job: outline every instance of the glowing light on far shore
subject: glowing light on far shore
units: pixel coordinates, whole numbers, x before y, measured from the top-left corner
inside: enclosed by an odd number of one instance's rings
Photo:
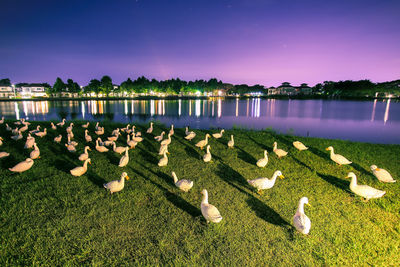
[[[387,102],[384,116],[384,126],[388,120],[389,116],[389,111],[391,99],[389,98]]]
[[[201,105],[200,107],[201,102],[200,101],[202,100],[198,99],[195,101],[195,116],[198,117],[201,115]]]
[[[218,99],[217,106],[218,114],[218,118],[221,117],[222,113],[222,103],[221,99]]]
[[[180,98],[178,101],[178,116],[181,116],[181,104],[182,100]]]
[[[20,119],[19,112],[19,108],[17,102],[14,103],[15,107],[15,111],[16,119],[19,120]]]

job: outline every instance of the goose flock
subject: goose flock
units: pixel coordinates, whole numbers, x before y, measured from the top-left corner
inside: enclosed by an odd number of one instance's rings
[[[135,132],[135,126],[128,125],[124,128],[113,129],[111,136],[106,137],[104,142],[99,136],[104,134],[104,127],[99,127],[99,122],[95,124],[94,132],[98,137],[93,139],[89,130],[89,122],[81,125],[85,133],[85,141],[84,152],[77,158],[84,163],[70,170],[72,176],[81,176],[86,173],[91,162],[90,155],[92,140],[95,140],[95,150],[103,154],[111,150],[106,146],[111,146],[113,152],[121,155],[118,167],[125,167],[129,162],[129,150],[134,148],[144,139],[139,132]],[[11,172],[21,173],[29,170],[34,164],[34,160],[40,159],[40,150],[33,135],[43,139],[47,134],[47,128],[42,129],[39,124],[37,128],[28,132],[24,149],[33,149],[30,153],[30,157],[10,168]],[[346,178],[351,178],[350,190],[367,201],[374,198],[382,198],[386,192],[367,185],[358,184],[356,175],[350,171]],[[297,209],[293,219],[293,225],[299,233],[308,234],[311,227],[311,221],[304,212],[304,205],[310,205],[307,197],[302,197],[299,201]],[[200,192],[203,196],[200,206],[202,215],[207,222],[219,223],[223,220],[218,208],[208,202],[208,191],[204,189]],[[176,133],[172,124],[165,140],[163,130],[160,135],[154,137],[155,141],[160,143],[159,155],[163,155],[158,162],[159,167],[168,166],[168,147],[172,142],[171,137]],[[271,178],[263,177],[247,181],[249,185],[255,188],[260,195],[263,190],[271,189],[275,184],[278,177],[283,180],[284,176],[280,170],[276,170]],[[205,134],[204,139],[194,145],[202,150],[206,146],[206,152],[203,156],[203,162],[212,162],[211,147],[209,143],[209,138],[220,139],[223,135],[224,130],[211,134]],[[11,132],[10,139],[16,141],[23,138],[22,133],[28,130],[30,123],[24,119],[13,122],[17,128],[13,129],[5,122],[6,130]],[[130,180],[127,172],[122,172],[120,179],[104,184],[104,188],[110,191],[110,194],[123,190],[126,180]],[[389,183],[396,182],[389,172],[372,164],[371,169],[373,174],[380,182]],[[78,143],[73,140],[74,136],[73,131],[74,123],[71,122],[66,129],[67,139],[65,146],[68,152],[75,153]],[[175,172],[171,173],[172,180],[176,187],[185,192],[189,192],[195,182],[185,179],[179,180]],[[330,145],[326,150],[330,151],[330,159],[339,165],[353,164],[347,158],[334,152],[334,148]],[[273,151],[280,160],[289,154],[278,147],[277,142],[273,142]],[[262,168],[266,167],[269,161],[266,149],[263,157],[256,162],[256,166]],[[184,138],[190,142],[196,136],[196,132],[190,131],[187,126]],[[304,151],[309,148],[299,141],[294,141],[293,146],[300,151]],[[66,119],[54,125],[51,121],[51,130],[62,129],[66,123]],[[117,146],[116,142],[122,134],[126,135],[126,146]],[[227,143],[227,148],[235,149],[234,135],[230,135],[230,139]],[[153,121],[145,132],[149,135],[153,133]],[[54,138],[54,142],[60,144],[62,140],[62,133]],[[5,151],[0,151],[0,159],[8,157],[9,153]],[[6,141],[0,136],[0,146]],[[4,124],[4,117],[0,120],[0,124]]]

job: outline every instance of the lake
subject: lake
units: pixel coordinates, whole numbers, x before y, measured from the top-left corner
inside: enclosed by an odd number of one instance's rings
[[[196,129],[225,128],[240,127],[254,129],[262,129],[271,128],[280,133],[286,133],[304,136],[340,139],[376,143],[400,144],[400,103],[392,100],[378,101],[305,100],[281,100],[256,98],[244,99],[233,99],[211,98],[206,100],[202,99],[189,100],[185,99],[173,100],[111,100],[65,101],[0,101],[0,113],[8,119],[26,118],[30,120],[58,120],[62,118],[94,121],[109,120],[127,123],[132,122],[138,122],[143,123],[156,120],[168,126],[173,123],[177,127],[188,127]]]

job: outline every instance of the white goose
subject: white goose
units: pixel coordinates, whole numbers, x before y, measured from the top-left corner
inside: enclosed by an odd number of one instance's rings
[[[16,127],[16,128],[12,130],[12,134],[15,135],[17,135],[19,131],[18,127]]]
[[[133,140],[138,143],[143,141],[143,138],[141,137],[136,136],[137,133],[133,132],[132,133],[132,140]]]
[[[51,122],[51,126],[52,130],[57,130],[57,127],[53,124],[55,123]]]
[[[231,138],[227,145],[228,145],[229,148],[234,148],[234,138],[232,134],[231,137]]]
[[[89,122],[87,122],[87,123],[82,125],[82,128],[86,128],[84,129],[88,128],[89,124]]]
[[[33,166],[34,162],[31,158],[27,158],[26,160],[19,163],[14,166],[15,167],[9,168],[10,171],[15,172],[23,172],[30,169]]]
[[[193,181],[188,180],[184,179],[178,180],[177,176],[176,176],[175,172],[172,172],[172,176],[174,180],[174,184],[180,189],[185,192],[188,192],[193,186]]]
[[[302,142],[298,141],[294,141],[293,144],[294,147],[300,151],[306,150],[309,148],[305,146]]]
[[[89,158],[87,159],[86,159],[83,165],[84,166],[80,166],[73,168],[75,169],[70,170],[70,173],[74,176],[80,176],[86,173],[87,171],[87,165],[88,163],[91,164],[91,159]]]
[[[35,130],[28,131],[30,132],[28,133],[34,134],[40,132],[40,130],[41,126],[39,124]]]
[[[196,135],[197,134],[193,131],[189,131],[187,126],[185,132],[186,136],[184,138],[187,140],[191,141]]]
[[[10,138],[16,141],[22,139],[23,137],[20,131],[18,131],[17,135],[10,136],[12,137]]]
[[[126,147],[119,146],[117,147],[115,142],[113,142],[113,151],[120,154],[124,153],[126,149]]]
[[[224,130],[223,128],[219,133],[216,133],[212,134],[213,137],[217,139],[221,138],[223,136]]]
[[[119,167],[123,167],[127,165],[129,161],[129,155],[128,150],[129,152],[129,147],[126,147],[125,149],[125,153],[121,158],[119,162]]]
[[[165,133],[164,130],[161,134],[161,135],[154,137],[155,140],[159,142],[163,140],[163,137]]]
[[[174,135],[174,126],[172,123],[169,133],[170,136]]]
[[[3,115],[0,121],[0,124],[3,124],[4,122],[4,117]]]
[[[305,215],[304,210],[304,204],[311,206],[308,202],[308,198],[306,197],[302,197],[299,202],[297,211],[296,212],[293,218],[293,223],[295,227],[300,233],[304,234],[308,234],[310,230],[311,226],[311,222],[309,218]]]
[[[27,130],[28,130],[28,125],[25,125],[19,129],[19,131],[24,132]]]
[[[4,145],[3,144],[3,139],[4,138],[0,137],[0,146]]]
[[[54,142],[59,143],[61,142],[62,136],[61,134],[59,135],[58,136],[54,138]]]
[[[108,139],[108,140],[113,142],[117,141],[118,137],[119,137],[119,133],[116,134],[118,135],[114,135],[106,138]]]
[[[273,145],[273,152],[277,155],[279,159],[282,157],[286,156],[289,153],[287,152],[282,149],[278,149],[277,146],[277,142],[274,142]]]
[[[69,126],[69,127],[66,128],[66,132],[69,133],[71,133],[73,129],[74,123],[71,122]]]
[[[111,182],[104,184],[103,183],[104,188],[110,190],[110,194],[121,191],[124,187],[125,181],[125,177],[127,181],[128,179],[129,181],[129,177],[126,172],[123,172],[120,178],[120,180],[111,181]]]
[[[34,150],[32,152],[31,150],[30,157],[31,159],[35,159],[40,158],[40,152],[39,148],[38,148],[36,143],[34,143],[33,146],[34,146]]]
[[[88,150],[91,150],[89,146],[85,146],[84,150],[84,154],[83,152],[79,157],[79,160],[82,161],[84,161],[89,158]]]
[[[168,145],[161,145],[159,151],[159,155],[163,155],[165,151],[168,155],[169,154],[168,149]]]
[[[71,141],[71,137],[69,133],[67,136],[68,145],[76,146],[79,144],[75,141]]]
[[[98,127],[96,131],[95,132],[96,135],[103,135],[104,133],[104,127]]]
[[[88,134],[88,130],[86,128],[85,133],[85,138],[86,142],[92,142],[92,137]]]
[[[222,217],[220,213],[216,207],[211,204],[208,203],[208,193],[206,189],[203,189],[201,193],[203,194],[203,198],[201,204],[201,211],[204,218],[205,218],[208,224],[210,221],[214,223],[219,223],[222,219]]]
[[[268,154],[267,150],[264,150],[264,157],[258,160],[256,164],[257,166],[262,168],[265,167],[268,163]]]
[[[111,134],[113,136],[119,135],[120,133],[120,129],[118,128],[116,129],[114,129]]]
[[[133,140],[130,139],[130,135],[128,133],[127,138],[127,144],[131,150],[132,149],[136,147],[135,146],[137,145],[137,142]]]
[[[150,122],[150,126],[147,130],[146,133],[151,134],[153,130],[153,122]]]
[[[28,134],[26,142],[24,147],[25,149],[32,148],[35,142],[35,138],[30,135],[32,134]]]
[[[328,146],[330,147],[326,148],[327,151],[330,151],[330,156],[331,160],[335,162],[339,165],[347,165],[353,163],[347,159],[343,156],[339,154],[335,154],[334,152],[334,148],[332,146]]]
[[[372,165],[370,168],[374,175],[379,181],[389,183],[393,183],[397,181],[395,180],[394,180],[390,173],[384,169],[379,168],[375,165]]]
[[[351,178],[350,186],[350,190],[357,195],[361,196],[361,197],[365,198],[365,202],[372,198],[379,198],[383,197],[386,193],[385,191],[379,190],[374,188],[367,185],[358,185],[357,183],[357,179],[356,175],[352,172],[349,172],[346,178]]]
[[[47,135],[47,127],[46,129],[45,127],[43,132],[39,132],[35,133],[35,135],[42,138]]]
[[[281,172],[281,171],[277,170],[279,171],[275,171],[271,179],[267,178],[264,177],[251,180],[247,180],[247,181],[249,184],[257,189],[259,194],[261,193],[261,190],[268,189],[272,188],[274,185],[277,177],[283,179],[284,177]]]
[[[195,146],[201,148],[202,151],[203,147],[207,145],[208,143],[208,138],[211,136],[207,133],[205,136],[205,139],[204,140],[200,140],[199,142],[195,144]]]
[[[171,135],[169,132],[168,137],[168,138],[162,141],[161,144],[162,145],[169,145],[170,144],[172,140],[171,139]]]
[[[210,152],[210,145],[207,145],[206,149],[206,153],[203,157],[203,161],[206,162],[210,162],[212,158],[212,156]]]
[[[56,124],[58,126],[63,127],[65,124],[66,119],[64,118],[63,117],[62,121]]]
[[[6,124],[6,130],[8,131],[12,131],[12,129],[6,122],[5,126]]]
[[[68,151],[73,153],[76,152],[76,147],[74,145],[70,144],[65,144],[66,148],[67,146]]]
[[[6,157],[8,157],[10,154],[11,153],[5,152],[0,152],[0,159]]]
[[[96,140],[96,147],[95,147],[98,152],[107,152],[110,150],[104,146],[99,145],[99,140]]]
[[[168,158],[166,154],[166,152],[164,152],[163,157],[159,160],[158,165],[158,166],[163,167],[161,166],[166,166],[168,163]]]

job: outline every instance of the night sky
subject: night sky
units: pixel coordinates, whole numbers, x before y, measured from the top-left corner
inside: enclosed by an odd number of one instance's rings
[[[14,82],[48,82],[52,85],[58,76],[64,79],[71,78],[84,85],[91,79],[109,74],[117,84],[129,77],[134,78],[143,75],[149,78],[165,79],[178,77],[187,80],[217,78],[230,83],[262,84],[268,86],[275,86],[286,80],[295,85],[305,82],[311,85],[327,80],[370,79],[375,82],[400,79],[400,1],[339,0],[331,1],[244,0],[232,1],[203,0],[161,1],[143,0],[133,1],[35,1],[1,0],[0,5],[0,78],[9,78]]]

